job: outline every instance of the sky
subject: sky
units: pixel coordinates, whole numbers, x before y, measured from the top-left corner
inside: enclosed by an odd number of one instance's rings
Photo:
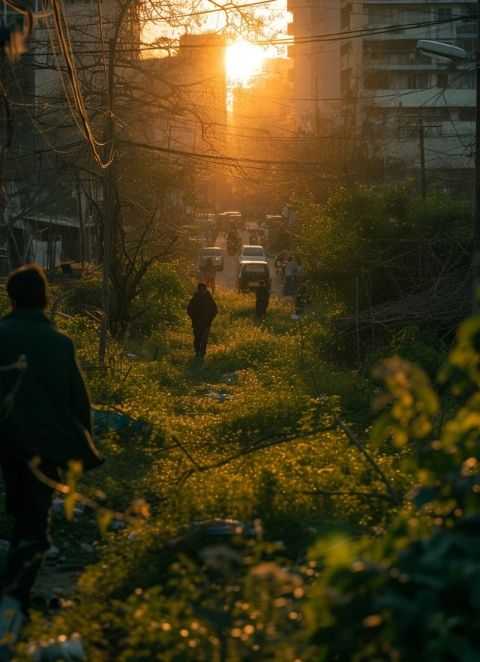
[[[239,25],[238,10],[231,10],[227,13],[219,8],[219,3],[214,3],[209,0],[187,0],[185,2],[174,5],[176,11],[183,16],[185,20],[178,20],[178,27],[171,27],[168,23],[168,15],[160,16],[158,21],[149,20],[143,33],[146,42],[152,42],[163,36],[167,37],[178,36],[186,32],[197,33],[210,31],[217,32],[225,30],[228,16],[231,24],[229,31],[233,34],[243,31]],[[286,0],[263,0],[263,4],[259,4],[262,0],[236,0],[235,5],[245,8],[247,4],[253,3],[255,6],[251,10],[254,16],[265,21],[265,27],[260,35],[255,35],[253,31],[243,35],[243,40],[247,41],[256,37],[263,40],[275,36],[286,36],[288,15],[286,8]],[[266,53],[267,57],[286,56],[285,50],[280,53],[276,47],[269,47]],[[223,1],[222,5],[226,6],[234,4]],[[155,56],[161,53],[154,52]]]

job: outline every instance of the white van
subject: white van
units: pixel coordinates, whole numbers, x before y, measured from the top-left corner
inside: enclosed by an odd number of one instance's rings
[[[267,260],[263,246],[259,245],[243,245],[242,250],[239,257],[239,263],[243,261],[259,261],[267,263]]]

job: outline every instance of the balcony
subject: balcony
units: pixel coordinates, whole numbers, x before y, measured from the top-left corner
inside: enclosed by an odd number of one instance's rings
[[[438,63],[434,63],[431,57],[426,56],[419,54],[414,50],[410,52],[394,52],[373,54],[371,53],[364,53],[363,59],[363,63],[365,67],[398,68],[404,68],[407,66],[421,66],[423,67],[433,65],[435,69]]]
[[[363,95],[375,102],[377,106],[388,108],[389,107],[397,107],[401,104],[402,108],[429,108],[454,107],[458,108],[475,106],[475,90],[469,89],[446,89],[438,88],[438,94],[434,88],[427,89],[388,89],[364,90]]]

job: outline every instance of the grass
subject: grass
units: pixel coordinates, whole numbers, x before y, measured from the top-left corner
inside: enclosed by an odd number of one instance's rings
[[[390,509],[380,501],[373,505],[354,497],[312,496],[316,489],[344,491],[368,483],[370,490],[384,489],[360,455],[337,430],[301,437],[316,425],[331,423],[332,407],[348,419],[355,419],[354,404],[362,403],[357,426],[368,419],[368,390],[356,374],[341,372],[315,358],[317,350],[309,336],[309,325],[319,321],[305,322],[303,342],[298,323],[291,319],[292,305],[274,298],[263,322],[256,320],[251,299],[231,292],[218,295],[219,315],[213,324],[206,359],[199,363],[193,356],[190,322],[183,313],[176,328],[154,329],[149,337],[130,338],[126,348],[110,347],[108,370],[87,373],[93,398],[107,408],[117,408],[143,424],[116,431],[104,430],[98,441],[108,460],[103,467],[83,478],[80,489],[93,496],[101,489],[108,498],[102,505],[126,511],[139,497],[149,502],[151,517],[136,533],[130,526],[123,532],[96,538],[100,562],[85,569],[74,605],[48,622],[38,615],[26,633],[27,640],[79,630],[85,635],[89,661],[155,659],[159,644],[148,622],[135,617],[140,595],[151,594],[152,622],[174,622],[175,635],[161,650],[161,660],[218,660],[220,635],[221,602],[231,589],[230,574],[208,575],[197,552],[204,546],[224,544],[217,540],[200,541],[191,524],[215,518],[235,518],[250,524],[262,520],[265,542],[239,541],[245,561],[233,572],[246,599],[253,590],[250,573],[265,551],[258,551],[280,539],[287,566],[302,557],[313,538],[330,522],[356,533],[390,516]],[[76,338],[82,360],[91,361],[96,340],[96,328],[82,320],[67,318],[67,331]],[[183,646],[182,625],[194,617],[206,631],[194,654]],[[296,435],[298,440],[249,453],[261,439],[280,439],[282,434]],[[60,546],[79,530],[75,521],[68,528],[55,526],[56,543]],[[231,642],[228,660],[249,659],[255,648],[240,654]],[[207,471],[203,468],[236,455],[237,459]],[[173,544],[183,530],[194,542]],[[386,472],[393,472],[389,458],[378,458]]]

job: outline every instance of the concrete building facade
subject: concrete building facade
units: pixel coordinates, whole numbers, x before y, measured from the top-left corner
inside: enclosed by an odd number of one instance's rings
[[[384,161],[386,179],[397,169],[445,172],[472,170],[473,166],[475,97],[475,73],[473,61],[475,49],[476,27],[474,12],[476,4],[473,0],[459,0],[455,2],[440,0],[341,0],[334,11],[330,0],[289,0],[293,18],[291,30],[296,42],[293,49],[295,96],[316,99],[314,107],[312,102],[297,103],[299,119],[322,110],[335,122],[340,121],[349,138],[355,136],[361,140],[362,149]],[[459,46],[472,54],[472,61],[454,65],[446,61],[423,55],[416,50],[418,39],[431,39]],[[322,97],[338,96],[342,100],[339,104],[323,102]],[[309,14],[315,18],[309,27],[305,21]],[[331,59],[327,61],[326,44],[331,50]],[[314,53],[308,66],[309,51]]]
[[[318,38],[322,35],[338,34],[340,27],[340,18],[341,14],[340,3],[329,0],[287,0],[287,7],[293,18],[288,27],[288,34],[294,38],[294,44],[290,46],[288,54],[292,61],[291,79],[292,85],[292,104],[297,108],[297,124],[300,131],[317,134],[321,132],[323,120],[336,114],[340,97],[340,78],[339,74],[340,56],[340,42],[334,39],[329,40]]]

